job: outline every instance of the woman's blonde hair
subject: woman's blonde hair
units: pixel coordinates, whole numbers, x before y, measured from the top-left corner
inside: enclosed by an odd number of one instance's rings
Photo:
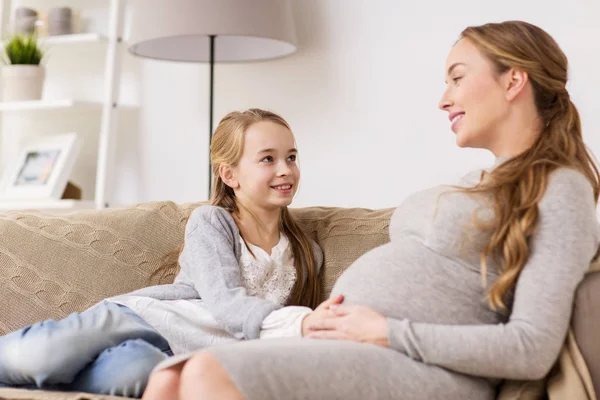
[[[598,201],[600,180],[598,170],[583,141],[579,114],[566,89],[568,61],[565,55],[552,37],[540,28],[522,21],[508,21],[500,23],[491,23],[480,26],[469,27],[462,32],[461,38],[471,41],[494,65],[498,75],[512,68],[526,72],[533,88],[535,104],[543,127],[541,132],[531,147],[521,154],[508,159],[490,172],[483,174],[481,183],[473,188],[463,189],[467,192],[490,194],[494,200],[495,217],[492,235],[481,255],[482,276],[485,282],[487,255],[500,255],[502,260],[499,277],[489,289],[487,295],[491,309],[507,311],[506,301],[529,257],[529,239],[534,232],[539,215],[538,204],[545,191],[550,173],[560,167],[576,169],[586,176],[592,186],[595,200]]]
[[[243,152],[246,131],[253,124],[263,121],[269,121],[280,125],[292,131],[289,125],[280,115],[260,109],[250,109],[242,112],[232,112],[228,114],[221,120],[214,133],[211,144],[211,161],[213,176],[213,188],[210,201],[212,205],[224,208],[235,217],[239,215],[239,209],[240,205],[237,201],[233,189],[226,185],[221,178],[219,172],[220,167],[225,164],[235,166],[239,163]],[[320,291],[317,268],[313,255],[310,241],[287,208],[283,206],[280,219],[281,229],[289,239],[293,254],[297,278],[288,301],[288,305],[300,305],[315,308],[319,303],[319,295]],[[302,266],[306,265],[306,273]]]

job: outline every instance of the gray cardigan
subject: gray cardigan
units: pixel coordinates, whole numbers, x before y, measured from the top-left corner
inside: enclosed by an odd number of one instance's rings
[[[153,286],[134,291],[131,295],[145,296],[161,300],[202,299],[206,307],[218,323],[237,339],[259,339],[262,322],[271,312],[283,307],[271,301],[248,295],[242,284],[239,263],[241,252],[238,227],[229,212],[222,208],[214,206],[200,206],[192,212],[186,226],[184,248],[179,258],[180,271],[172,284]],[[323,261],[322,251],[316,243],[311,241],[315,263],[319,271]]]

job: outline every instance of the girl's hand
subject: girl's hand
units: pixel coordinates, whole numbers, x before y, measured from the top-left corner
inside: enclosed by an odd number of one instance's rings
[[[342,303],[344,299],[343,295],[337,295],[328,299],[320,304],[314,311],[307,315],[305,317],[302,322],[302,335],[303,337],[307,336],[309,332],[307,326],[312,323],[327,316],[332,317],[334,316],[333,312],[329,308],[334,305],[338,305]]]
[[[306,327],[309,332],[306,336],[310,338],[323,339],[347,340],[378,345],[384,347],[389,347],[389,341],[387,331],[388,326],[386,317],[370,308],[361,306],[351,305],[333,305],[329,307],[329,314],[320,314],[316,317],[310,320]]]

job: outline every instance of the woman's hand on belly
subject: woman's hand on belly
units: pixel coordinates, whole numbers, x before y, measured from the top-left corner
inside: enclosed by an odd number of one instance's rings
[[[344,300],[344,297],[341,295],[335,295],[326,300],[319,305],[314,311],[309,314],[305,316],[302,322],[302,336],[304,337],[308,335],[311,331],[309,331],[308,326],[312,325],[316,321],[320,320],[328,316],[332,316],[334,315],[330,308],[332,306],[341,304]]]
[[[387,318],[373,309],[367,307],[355,305],[345,305],[332,305],[329,307],[330,313],[308,323],[306,328],[311,332],[306,336],[309,338],[322,339],[345,340],[374,344],[380,346],[385,347],[389,346]]]

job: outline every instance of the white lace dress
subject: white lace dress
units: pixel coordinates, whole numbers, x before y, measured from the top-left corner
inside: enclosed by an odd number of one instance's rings
[[[189,300],[158,300],[142,296],[122,295],[108,300],[126,306],[139,315],[168,341],[174,354],[188,353],[211,345],[237,341],[215,321],[201,299]],[[296,279],[292,250],[288,239],[282,232],[279,243],[271,250],[271,256],[262,249],[251,244],[246,245],[240,236],[242,253],[240,258],[241,278],[248,295],[261,297],[282,305],[286,303]],[[292,317],[285,316],[286,312],[274,311],[282,317],[277,320],[270,318],[270,336],[290,336],[290,324],[295,324],[294,332],[298,329],[298,322],[302,316],[304,307],[285,307],[296,311]],[[288,332],[284,334],[276,334],[276,330]],[[254,255],[250,253],[248,245]]]

